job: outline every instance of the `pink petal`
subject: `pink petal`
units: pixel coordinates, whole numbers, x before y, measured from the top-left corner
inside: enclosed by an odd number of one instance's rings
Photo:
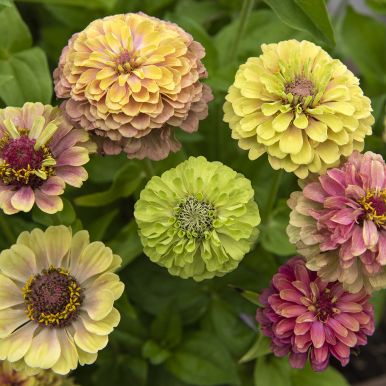
[[[40,188],[41,191],[45,194],[51,196],[59,195],[63,194],[65,186],[65,183],[63,179],[59,177],[55,176],[53,176],[48,179]]]
[[[61,178],[68,184],[75,187],[81,187],[83,183],[83,181],[87,180],[88,176],[88,174],[86,170],[82,167],[65,166],[61,166],[56,168],[56,175]]]
[[[349,225],[354,221],[355,221],[358,216],[361,213],[356,213],[353,209],[349,208],[345,208],[339,211],[330,219],[336,223],[344,225]]]
[[[44,212],[51,214],[57,213],[59,211],[63,210],[63,203],[60,197],[56,196],[49,196],[38,190],[35,193],[37,206]]]
[[[294,320],[282,319],[275,327],[275,333],[280,336],[281,335],[285,334],[286,332],[294,330],[295,322]]]
[[[341,184],[327,175],[322,175],[319,179],[320,182],[325,192],[326,192],[331,196],[343,196],[345,193],[345,189],[342,184]]]
[[[378,255],[376,259],[379,264],[382,265],[386,265],[386,233],[383,229],[379,235],[379,243],[378,245],[379,251]]]
[[[327,321],[327,325],[334,331],[338,334],[342,336],[347,336],[348,332],[348,330],[339,322],[333,318],[331,318]]]
[[[324,328],[323,324],[319,321],[317,321],[312,324],[310,332],[312,342],[313,342],[314,347],[319,348],[323,346],[325,341],[325,335]]]
[[[343,326],[352,331],[359,331],[360,325],[357,319],[353,316],[349,314],[345,313],[341,313],[336,315],[333,317],[343,325]]]
[[[290,305],[292,306],[288,306],[284,307],[281,311],[281,315],[284,317],[289,318],[296,317],[303,314],[307,311],[307,308],[301,305]]]
[[[339,301],[336,305],[336,306],[339,310],[343,312],[354,313],[358,313],[362,311],[363,309],[363,308],[360,304],[353,302]]]
[[[35,196],[34,192],[31,187],[27,186],[21,188],[17,191],[15,193],[12,197],[11,199],[11,203],[14,208],[20,211],[29,212],[32,208],[34,204],[35,200]]]
[[[307,333],[310,330],[312,323],[308,322],[303,322],[305,323],[296,323],[294,330],[294,334],[297,335],[303,335]]]
[[[384,187],[385,177],[385,164],[377,160],[372,160],[371,163],[371,167],[370,184],[371,188],[376,189],[382,189]]]
[[[310,312],[307,312],[297,318],[296,321],[296,323],[313,322],[316,320],[315,316],[314,314]]]
[[[67,149],[60,154],[58,159],[57,160],[57,166],[81,166],[85,164],[89,161],[89,155],[87,149],[82,147],[76,146],[73,147],[68,149]]]
[[[343,336],[337,335],[337,338],[343,343],[349,347],[355,347],[357,343],[357,338],[355,333],[349,330],[347,336]]]
[[[307,353],[296,353],[292,352],[290,355],[289,360],[289,362],[292,368],[299,369],[305,368],[304,367],[308,357]]]
[[[364,243],[367,248],[371,248],[375,246],[377,244],[378,240],[378,231],[376,226],[373,221],[369,220],[365,220],[363,223],[363,239]]]
[[[363,238],[363,232],[360,226],[355,226],[353,231],[352,238],[352,253],[354,256],[358,256],[365,252],[367,250],[366,249]]]
[[[296,290],[294,289],[283,289],[285,290],[281,290],[279,294],[281,299],[289,301],[300,305],[302,304],[301,300],[302,294]]]
[[[311,200],[316,202],[323,203],[325,198],[327,195],[320,184],[318,182],[314,182],[305,186],[303,190],[303,195],[307,198]]]

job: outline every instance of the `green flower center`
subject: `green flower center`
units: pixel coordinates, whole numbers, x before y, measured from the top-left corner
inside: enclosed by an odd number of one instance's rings
[[[194,196],[187,196],[178,206],[175,213],[176,221],[178,228],[196,238],[201,238],[205,237],[205,234],[213,229],[213,224],[215,217],[215,208],[213,204],[203,199],[199,199]]]
[[[301,77],[296,77],[293,81],[286,84],[285,86],[285,90],[286,94],[291,93],[293,96],[301,98],[305,98],[309,96],[314,96],[315,90],[314,84],[309,80],[305,78]]]

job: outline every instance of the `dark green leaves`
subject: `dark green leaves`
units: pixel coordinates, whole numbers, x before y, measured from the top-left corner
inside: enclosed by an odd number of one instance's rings
[[[302,31],[307,32],[317,39],[331,46],[335,44],[334,34],[324,0],[264,0],[273,10],[277,15],[281,21],[293,28]]]
[[[50,103],[52,94],[52,81],[45,53],[38,47],[31,48],[32,44],[32,37],[27,27],[21,18],[16,8],[13,6],[3,8],[0,13],[0,80],[1,84],[0,91],[0,97],[6,104],[14,106],[19,106],[28,101],[38,101],[44,103]]]
[[[327,368],[324,372],[318,373],[314,372],[308,364],[305,369],[301,370],[293,370],[292,379],[292,386],[303,386],[307,385],[318,386],[349,386],[348,382],[344,378],[338,371],[331,367]]]
[[[230,355],[219,340],[212,335],[204,332],[198,332],[186,339],[183,343],[166,362],[167,368],[178,378],[185,382],[200,386],[204,386],[221,385],[225,384],[230,385],[241,385],[237,373],[236,367]]]

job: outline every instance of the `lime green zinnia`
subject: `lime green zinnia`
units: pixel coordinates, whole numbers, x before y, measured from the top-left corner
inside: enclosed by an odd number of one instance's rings
[[[258,234],[256,226],[261,222],[258,207],[254,200],[254,193],[250,181],[240,174],[219,162],[209,162],[203,157],[191,157],[173,169],[167,171],[160,177],[153,177],[142,192],[140,198],[135,207],[135,215],[145,253],[151,260],[168,269],[171,274],[186,278],[191,277],[197,281],[223,275],[236,268],[244,256],[251,248]]]
[[[365,136],[371,134],[371,126],[374,122],[369,98],[365,97],[359,85],[359,81],[343,63],[330,57],[323,49],[308,41],[289,40],[274,44],[262,45],[262,56],[249,58],[237,71],[234,83],[229,89],[224,106],[224,121],[228,122],[232,131],[232,137],[237,140],[241,148],[249,151],[249,158],[254,160],[267,151],[270,164],[275,169],[283,168],[288,172],[293,172],[300,178],[306,178],[309,173],[321,173],[338,164],[341,156],[349,157],[354,150],[362,151]]]

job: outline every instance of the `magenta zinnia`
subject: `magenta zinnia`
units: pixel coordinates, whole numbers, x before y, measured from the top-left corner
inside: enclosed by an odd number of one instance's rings
[[[343,166],[329,170],[325,175],[320,176],[317,181],[307,183],[304,187],[302,192],[294,192],[288,202],[292,210],[288,232],[291,242],[296,243],[298,252],[307,258],[307,267],[316,271],[322,278],[329,281],[339,280],[351,292],[359,292],[363,286],[369,291],[386,287],[386,165],[381,156],[370,152],[363,154],[355,152]]]
[[[89,135],[80,129],[74,129],[70,123],[65,119],[60,109],[38,103],[26,103],[22,108],[8,107],[0,111],[0,208],[7,214],[13,214],[22,211],[26,212],[30,211],[35,203],[43,212],[54,213],[63,209],[63,202],[59,196],[64,192],[65,183],[79,188],[87,177],[87,172],[82,166],[89,161],[89,152],[85,146]]]
[[[339,282],[328,283],[321,280],[315,273],[307,269],[303,258],[295,257],[279,268],[279,272],[273,276],[270,287],[264,290],[260,298],[263,308],[257,310],[257,320],[260,324],[262,332],[272,339],[272,348],[275,355],[281,357],[288,355],[291,366],[295,368],[303,368],[308,358],[314,371],[323,371],[328,365],[331,354],[344,366],[349,362],[351,348],[366,345],[368,336],[374,333],[374,323],[373,308],[368,301],[369,297],[364,290],[356,294],[352,294],[345,291]]]
[[[93,138],[99,143],[101,152],[108,154],[115,154],[125,151],[129,158],[150,158],[156,160],[164,158],[172,151],[178,151],[181,145],[174,137],[174,129],[178,127],[187,132],[197,131],[199,121],[207,116],[207,102],[212,99],[210,88],[200,81],[208,75],[201,61],[205,54],[204,48],[177,25],[140,13],[130,13],[125,15],[117,15],[95,20],[81,32],[74,35],[62,52],[58,68],[54,72],[56,96],[65,100],[61,106],[72,122],[97,135]]]

